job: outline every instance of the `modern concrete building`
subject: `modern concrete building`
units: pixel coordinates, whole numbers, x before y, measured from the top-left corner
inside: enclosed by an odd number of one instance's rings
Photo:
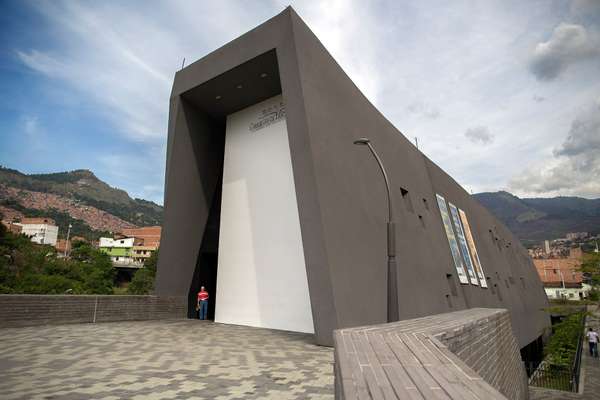
[[[387,320],[388,298],[396,299],[400,320],[473,308],[507,308],[520,349],[538,341],[551,322],[543,309],[548,305],[542,284],[527,252],[510,232],[447,174],[412,145],[363,95],[292,8],[287,10],[176,73],[171,95],[165,193],[165,210],[155,294],[162,296],[187,296],[190,316],[194,315],[195,294],[203,284],[211,294],[209,316],[221,322],[315,333],[317,343],[331,346],[333,329],[381,323]],[[396,296],[388,292],[387,191],[378,166],[366,147],[352,144],[359,137],[368,137],[387,169],[396,234],[391,243],[396,248]]]

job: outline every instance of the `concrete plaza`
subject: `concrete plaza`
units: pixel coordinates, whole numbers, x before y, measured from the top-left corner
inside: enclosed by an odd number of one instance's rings
[[[189,320],[102,323],[0,329],[0,399],[214,399],[218,400],[241,399],[333,399],[333,349],[314,345],[312,335]]]

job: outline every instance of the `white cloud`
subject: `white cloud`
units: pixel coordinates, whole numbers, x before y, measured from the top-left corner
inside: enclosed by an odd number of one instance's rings
[[[572,0],[570,5],[570,9],[571,13],[575,19],[581,20],[587,23],[592,24],[596,24],[600,23],[600,1],[596,0]]]
[[[46,147],[47,135],[45,130],[42,125],[38,116],[28,114],[20,116],[20,127],[25,139],[26,139],[25,144],[28,150],[29,151],[38,152],[42,152],[46,151]]]
[[[552,84],[536,82],[527,67],[532,61],[532,49],[540,48],[538,57],[560,61],[552,67],[537,69],[547,76],[564,71],[574,63],[569,56],[575,54],[581,59],[590,52],[588,42],[595,40],[587,18],[566,25],[581,26],[585,31],[560,28],[548,38],[548,30],[558,25],[563,16],[554,8],[516,0],[505,2],[361,2],[357,0],[305,1],[292,2],[295,9],[366,96],[408,137],[419,136],[419,148],[464,185],[475,190],[494,190],[506,186],[509,179],[521,170],[525,160],[536,162],[553,157],[551,151],[559,146],[578,109],[600,91],[600,79],[588,74],[569,75],[569,80],[554,80]],[[147,169],[139,169],[135,182],[114,176],[115,182],[139,196],[161,186],[165,157],[146,148],[163,148],[166,139],[168,100],[173,75],[185,56],[187,65],[278,13],[288,4],[281,0],[267,0],[251,4],[236,0],[213,2],[172,1],[154,3],[150,8],[142,2],[80,2],[63,1],[31,3],[46,19],[51,29],[47,46],[14,49],[20,60],[31,69],[78,93],[82,103],[96,107],[107,119],[107,131],[116,129],[128,145],[119,156],[121,161],[105,162],[107,179],[109,168],[125,167],[128,154]],[[465,139],[466,132],[475,126],[493,127],[493,132],[474,133]],[[593,8],[593,2],[580,1],[577,10]],[[492,141],[494,146],[481,146]]]
[[[140,142],[156,143],[164,140],[166,135],[168,102],[173,77],[183,58],[194,59],[213,49],[237,33],[241,33],[235,19],[239,17],[241,10],[231,5],[215,6],[207,4],[178,1],[156,4],[151,8],[117,2],[107,3],[81,3],[70,1],[32,3],[33,7],[49,20],[59,40],[47,48],[17,49],[17,55],[28,67],[75,89],[84,101],[93,103],[104,112],[107,119],[128,139]]]
[[[33,138],[38,134],[38,117],[34,116],[25,116],[23,119],[23,130],[26,135]]]
[[[440,117],[441,112],[437,107],[433,107],[422,102],[415,102],[407,105],[407,111],[414,114],[430,119],[436,119]]]
[[[562,144],[553,151],[553,159],[531,166],[511,179],[508,186],[518,194],[541,196],[568,195],[576,195],[593,198],[600,198],[600,99],[582,112],[572,123],[568,135]]]
[[[494,135],[492,135],[487,127],[483,126],[479,126],[467,129],[464,135],[467,139],[473,143],[479,144],[483,144],[483,145],[492,143],[494,139]]]
[[[533,98],[534,101],[540,103],[538,102],[542,102],[546,100],[544,97],[536,95],[534,95]]]
[[[66,66],[47,54],[34,50],[27,52],[17,51],[17,56],[30,68],[53,78],[65,78]]]
[[[596,57],[600,56],[600,38],[594,31],[588,30],[583,25],[561,23],[554,30],[549,40],[538,44],[535,48],[530,63],[530,67],[532,71],[539,80],[551,80],[557,77],[571,65]]]
[[[378,57],[385,48],[387,43],[381,41],[381,31],[380,16],[377,8],[369,2],[354,0],[332,0],[322,1],[305,0],[294,2],[292,5],[313,31],[358,87],[373,103],[377,104],[381,92],[382,78],[380,74],[381,70],[378,61]],[[281,10],[290,4],[288,1],[277,0],[275,10]]]

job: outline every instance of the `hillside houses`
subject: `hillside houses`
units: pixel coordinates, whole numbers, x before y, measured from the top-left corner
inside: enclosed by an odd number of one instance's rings
[[[106,237],[101,237],[99,241],[99,249],[109,255],[115,267],[128,268],[139,268],[143,266],[144,261],[152,255],[159,247],[160,241],[161,227],[157,226],[147,227],[126,229],[112,238]]]

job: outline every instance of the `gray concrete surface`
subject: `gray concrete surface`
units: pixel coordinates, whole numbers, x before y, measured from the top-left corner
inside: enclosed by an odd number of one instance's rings
[[[171,91],[163,226],[155,292],[161,296],[187,296],[196,276],[206,265],[199,255],[209,236],[212,204],[219,191],[219,178],[222,174],[226,115],[279,93],[278,80],[285,105],[287,129],[314,326],[318,343],[331,346],[333,329],[387,322],[387,225],[386,190],[377,165],[366,149],[353,145],[355,139],[368,135],[387,169],[396,221],[396,246],[398,270],[398,305],[401,320],[477,307],[509,309],[515,335],[521,348],[536,340],[551,324],[544,310],[549,305],[540,280],[526,250],[502,223],[495,218],[452,178],[423,154],[370,103],[293,9],[289,6],[283,12],[176,73]],[[467,214],[488,287],[460,283],[436,200],[437,192]],[[357,289],[369,293],[356,302]],[[191,308],[196,287],[192,287]],[[261,70],[268,75],[261,79]]]
[[[193,320],[154,321],[6,328],[0,329],[0,398],[4,400],[15,399],[206,399],[222,400],[245,399],[333,399],[333,349],[315,345],[312,335],[212,323]]]

